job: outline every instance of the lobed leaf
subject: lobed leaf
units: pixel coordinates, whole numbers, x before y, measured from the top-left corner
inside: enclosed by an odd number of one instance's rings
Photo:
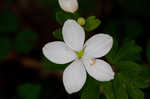
[[[142,67],[138,64],[132,61],[119,61],[118,64],[117,62],[115,66],[119,67],[120,71],[138,71],[136,72],[141,71],[142,71]]]
[[[112,82],[106,82],[108,83],[104,83],[103,86],[104,95],[105,95],[107,99],[115,99],[114,93],[113,84]]]
[[[128,89],[129,97],[131,97],[133,99],[144,99],[144,93],[139,89],[132,86],[131,85]]]
[[[119,74],[118,73],[113,81],[113,86],[116,99],[128,99],[128,95],[126,85],[123,81],[124,78]]]
[[[141,47],[136,44],[134,40],[125,40],[121,46],[120,45],[120,49],[118,46],[115,50],[115,44],[114,47],[111,51],[106,57],[111,60],[109,60],[112,64],[116,64],[120,61],[136,61],[140,60],[141,57],[140,57],[142,49]],[[117,42],[116,45],[117,47]]]
[[[81,99],[99,99],[100,95],[100,85],[96,82],[98,81],[96,81],[90,77],[87,79],[87,80],[85,85],[82,91],[81,92]]]

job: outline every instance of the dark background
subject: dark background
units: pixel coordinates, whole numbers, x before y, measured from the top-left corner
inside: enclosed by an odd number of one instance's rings
[[[62,77],[62,70],[47,70],[42,68],[43,64],[42,61],[43,57],[42,52],[42,48],[46,43],[50,41],[57,40],[52,34],[52,32],[61,27],[63,27],[56,22],[55,16],[56,11],[60,10],[57,0],[0,0],[0,38],[7,38],[10,44],[7,48],[7,43],[0,44],[0,56],[9,48],[8,54],[4,57],[0,59],[0,99],[17,99],[18,94],[17,87],[23,84],[28,83],[35,85],[40,85],[41,94],[39,96],[40,99],[80,99],[79,93],[73,94],[74,95],[69,95],[65,92],[62,81],[61,77]],[[94,15],[102,21],[102,23],[99,28],[92,32],[91,36],[95,33],[102,33],[100,32],[108,33],[119,38],[120,40],[125,37],[130,39],[134,39],[137,43],[139,45],[143,48],[142,55],[142,59],[143,63],[149,66],[149,63],[147,57],[146,51],[147,43],[150,38],[149,34],[150,32],[150,0],[79,0],[80,7],[79,11],[83,17],[88,17],[86,16]],[[26,31],[32,31],[31,35],[24,36],[24,37],[36,39],[33,41],[29,39],[29,43],[20,43],[18,44],[16,39],[19,32]],[[143,90],[145,93],[145,99],[149,99],[149,95],[150,89],[147,88]],[[30,46],[25,46],[31,43],[34,43]],[[29,99],[25,98],[21,97],[18,99]],[[22,50],[17,48],[21,46]]]

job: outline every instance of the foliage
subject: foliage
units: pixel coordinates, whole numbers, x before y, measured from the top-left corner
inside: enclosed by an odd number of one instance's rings
[[[105,96],[106,94],[107,99],[144,99],[144,93],[139,89],[141,88],[145,88],[147,87],[147,83],[143,82],[144,80],[139,80],[137,75],[132,74],[131,72],[129,73],[130,72],[126,73],[122,72],[123,73],[117,73],[115,79],[113,81],[105,83],[102,83],[102,84],[104,91]],[[139,82],[140,81],[141,83],[141,84],[137,86],[137,85]],[[141,86],[140,88],[138,87]],[[138,78],[138,82],[137,80]]]
[[[57,29],[57,30],[53,32],[53,36],[59,40],[63,40],[62,31],[61,29]]]
[[[81,92],[81,99],[99,99],[100,95],[100,87],[99,83],[90,77],[88,75],[88,78],[85,85],[84,86],[84,87]]]
[[[124,61],[139,61],[141,58],[140,54],[141,55],[142,48],[136,44],[134,40],[129,40],[127,39],[126,41],[125,39],[119,48],[118,41],[116,40],[114,40],[114,45],[112,49],[108,54],[107,56],[106,56],[109,61],[113,64],[114,64],[118,62],[123,60]]]
[[[147,44],[147,47],[146,51],[147,53],[146,52],[148,61],[150,64],[150,39]]]
[[[113,87],[112,82],[106,82],[108,83],[103,83],[102,85],[104,93],[107,99],[115,99],[114,91]]]
[[[110,61],[116,70],[116,74],[115,79],[111,82],[107,83],[103,85],[105,90],[104,91],[105,94],[107,98],[108,99],[111,97],[113,99],[113,98],[116,99],[144,99],[144,94],[141,90],[141,88],[147,88],[148,86],[147,80],[147,76],[145,77],[144,78],[143,71],[145,71],[145,67],[143,65],[136,63],[136,62],[140,60],[141,56],[140,56],[142,49],[141,51],[141,47],[136,44],[135,41],[131,40],[125,40],[119,48],[119,44],[115,39],[114,43],[115,43],[110,53],[106,56],[108,60],[109,61]],[[112,95],[113,93],[114,95],[114,96]]]
[[[101,23],[101,21],[100,20],[95,17],[97,16],[91,16],[86,19],[86,23],[84,27],[86,31],[92,31],[96,29]]]

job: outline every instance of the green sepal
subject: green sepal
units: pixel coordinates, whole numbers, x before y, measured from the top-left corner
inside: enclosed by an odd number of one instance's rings
[[[58,29],[52,33],[55,38],[59,40],[63,40],[62,29]]]
[[[86,23],[84,27],[85,30],[89,32],[95,30],[97,27],[98,29],[98,27],[101,23],[101,21],[100,20],[95,17],[97,16],[91,16],[86,19]]]

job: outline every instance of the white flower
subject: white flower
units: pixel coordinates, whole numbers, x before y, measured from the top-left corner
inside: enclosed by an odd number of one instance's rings
[[[112,47],[113,41],[112,37],[106,34],[97,34],[92,37],[89,40],[88,39],[84,45],[85,37],[85,33],[83,29],[76,21],[72,20],[67,20],[64,24],[62,31],[65,43],[60,41],[51,42],[47,44],[43,47],[43,52],[46,57],[51,61],[58,64],[63,64],[67,63],[72,62],[64,71],[63,76],[63,81],[66,91],[70,94],[79,91],[83,86],[86,80],[86,70],[89,74],[89,75],[99,81],[108,81],[113,79],[114,77],[114,73],[110,65],[104,61],[96,58],[98,58],[102,57],[108,53]]]
[[[78,8],[78,1],[76,0],[58,0],[60,6],[63,10],[67,12],[74,13]]]

